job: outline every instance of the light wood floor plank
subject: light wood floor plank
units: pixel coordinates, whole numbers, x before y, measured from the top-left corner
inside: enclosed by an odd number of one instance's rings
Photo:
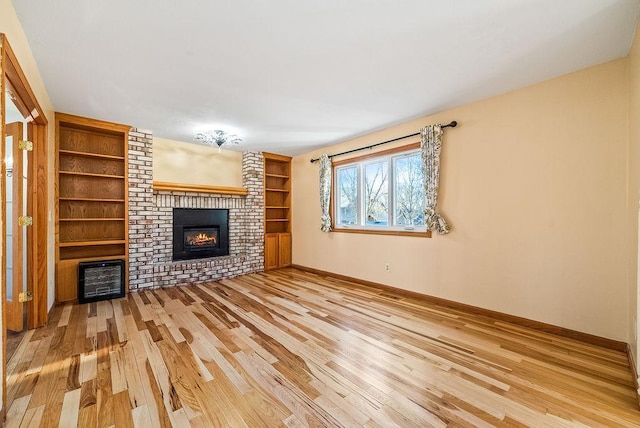
[[[38,406],[40,407],[28,409],[25,414],[20,425],[21,428],[36,428],[40,426],[42,421],[42,417],[44,412],[44,406]]]
[[[8,427],[15,428],[20,427],[23,419],[27,410],[28,406],[31,396],[26,396],[14,400],[6,415],[6,422],[5,427],[10,428]]]
[[[82,305],[68,304],[55,308],[48,326],[27,332],[7,366],[7,426],[150,427],[276,427],[332,427],[521,426],[544,427],[583,426],[640,426],[640,413],[626,354],[457,309],[441,307],[415,298],[292,269],[264,272],[207,284],[133,292],[125,298]]]
[[[61,427],[73,427],[78,425],[79,407],[81,395],[81,389],[76,389],[65,394],[62,406],[59,425]]]

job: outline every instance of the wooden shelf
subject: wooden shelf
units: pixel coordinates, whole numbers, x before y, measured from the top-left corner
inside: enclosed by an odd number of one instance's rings
[[[280,218],[278,219],[266,219],[267,222],[287,222],[290,220],[285,218]]]
[[[248,195],[248,189],[235,187],[213,186],[189,184],[176,183],[153,181],[153,189],[160,191],[170,191],[187,192],[200,193],[217,194],[240,195]]]
[[[104,217],[106,218],[60,218],[59,221],[69,221],[67,222],[76,221],[82,222],[101,221],[124,221],[127,219],[123,218],[108,218]]]
[[[285,206],[265,206],[265,209],[288,209],[291,207]]]
[[[107,260],[122,259],[128,257],[124,254],[119,254],[121,255],[99,256],[100,260]],[[66,260],[72,260],[77,262],[90,261],[95,261],[97,257],[81,257],[79,258],[73,258],[63,259]]]
[[[64,171],[59,171],[60,176],[61,175],[82,176],[105,178],[123,179],[126,177],[119,175],[112,175],[93,173],[82,172]]]
[[[93,198],[89,198],[69,197],[61,197],[57,199],[60,201],[72,201],[93,202],[125,202],[125,199],[113,199]]]
[[[289,193],[289,190],[285,189],[281,189],[267,188],[266,191],[273,192]]]
[[[91,246],[67,247],[59,248],[59,260],[76,260],[76,268],[79,260],[89,261],[90,260],[94,261],[107,259],[113,257],[123,258],[127,259],[127,254],[126,244],[120,244],[116,245],[105,245]]]
[[[291,177],[288,175],[274,174],[266,173],[265,176],[267,177],[280,178],[287,179]]]
[[[105,245],[116,245],[125,244],[127,240],[98,240],[94,241],[83,241],[61,242],[59,243],[59,247],[63,248],[68,247],[92,246]]]
[[[94,158],[101,159],[124,160],[124,156],[118,156],[95,153],[84,152],[68,150],[64,150],[60,149],[58,153],[63,154],[78,156]]]

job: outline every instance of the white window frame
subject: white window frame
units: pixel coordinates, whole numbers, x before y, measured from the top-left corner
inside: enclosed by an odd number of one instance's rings
[[[356,209],[356,224],[342,225],[344,229],[345,228],[352,227],[356,227],[360,224],[361,220],[361,213],[359,208],[361,196],[361,174],[360,170],[357,166],[357,164],[351,163],[347,165],[343,165],[336,167],[333,176],[334,183],[333,184],[335,190],[336,200],[339,201],[341,195],[340,190],[338,184],[339,170],[349,169],[356,166],[356,182],[357,180],[356,189],[356,198],[358,202]],[[340,218],[339,208],[340,210],[340,204],[337,202],[334,205],[334,211],[332,214],[334,220],[335,220],[336,225]]]
[[[373,232],[387,232],[392,233],[396,232],[404,234],[426,234],[426,225],[416,226],[395,225],[396,220],[395,215],[395,208],[396,200],[394,192],[395,188],[395,159],[400,158],[407,157],[420,154],[420,148],[416,149],[410,149],[377,156],[368,157],[364,159],[355,159],[354,162],[346,162],[334,167],[333,184],[335,191],[336,201],[333,205],[334,231]],[[365,167],[370,164],[382,162],[380,161],[387,161],[388,169],[387,173],[388,177],[388,208],[388,225],[366,225],[365,222],[366,215],[365,210],[365,188],[364,184],[365,176]],[[358,181],[357,190],[357,224],[340,224],[340,205],[338,200],[340,196],[339,179],[339,171],[354,167],[354,165],[357,169],[357,177]]]

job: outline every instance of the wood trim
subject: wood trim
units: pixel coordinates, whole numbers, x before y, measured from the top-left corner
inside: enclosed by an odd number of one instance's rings
[[[6,76],[5,69],[7,62],[7,51],[8,46],[6,36],[0,33],[0,175],[0,201],[3,201],[6,193],[6,163],[4,162],[6,149],[5,137],[6,133],[5,119],[6,115]],[[7,341],[6,328],[7,317],[6,298],[6,247],[6,240],[3,233],[3,238],[0,247],[1,251],[1,257],[0,268],[2,271],[0,278],[2,314],[2,332],[0,333],[2,337],[1,355],[2,373],[2,378],[1,382],[2,388],[2,408],[1,421],[4,422],[6,415],[7,388],[6,383],[7,376],[6,345]],[[0,225],[6,231],[6,203],[0,203]]]
[[[269,159],[279,161],[286,162],[290,162],[292,158],[288,156],[271,153],[266,152],[262,152],[263,156],[265,159]]]
[[[120,134],[124,133],[127,137],[129,131],[132,127],[131,126],[95,119],[83,117],[65,113],[55,112],[56,127],[65,126],[65,124],[70,124],[74,128],[85,128],[89,130],[99,130],[104,133],[105,130]],[[125,151],[125,158],[127,157]]]
[[[162,191],[177,191],[184,192],[205,193],[216,194],[239,195],[245,196],[248,195],[248,188],[234,187],[214,186],[190,184],[175,183],[165,182],[153,181],[153,190]]]
[[[332,162],[332,166],[334,167],[346,164],[358,162],[371,158],[376,157],[394,154],[400,152],[406,151],[413,150],[420,148],[420,142],[418,142],[409,144],[389,149],[374,152],[341,160],[339,161]]]
[[[48,253],[48,185],[49,181],[48,170],[48,131],[46,125],[35,123],[28,126],[29,138],[33,140],[34,151],[29,153],[31,168],[31,189],[33,225],[31,232],[31,266],[36,266],[32,273],[33,277],[33,300],[27,303],[27,328],[31,329],[44,326],[48,320],[48,269],[47,265]]]
[[[267,239],[267,224],[266,220],[267,216],[267,211],[265,207],[262,211],[263,221],[263,235],[264,250],[263,248],[264,269],[265,271],[269,270],[268,267],[268,262],[267,258],[270,253],[268,255],[268,251],[274,251],[270,246],[270,244]],[[262,182],[263,198],[263,207],[267,206],[267,190],[266,192],[267,184],[267,178],[266,174],[267,168],[267,161],[269,153],[263,152],[262,164],[263,170]]]
[[[28,109],[31,116],[38,125],[47,125],[47,120],[41,107],[38,102],[18,61],[5,35],[2,33],[2,48],[4,57],[2,62],[5,66],[3,72],[3,76],[6,74],[7,79],[16,93],[15,95],[25,103],[24,106]],[[6,84],[3,90],[6,90]]]
[[[403,236],[413,237],[420,238],[431,238],[432,234],[431,231],[421,232],[413,232],[394,230],[382,230],[358,229],[349,229],[337,228],[333,225],[331,232],[359,234],[380,235]]]
[[[128,228],[129,222],[129,183],[128,179],[129,175],[128,173],[129,169],[129,158],[128,154],[129,150],[129,132],[131,127],[124,132],[124,167],[124,220],[125,229],[124,241],[125,239],[124,247],[126,252],[124,257],[125,273],[125,296],[129,291],[129,232]],[[59,153],[55,155],[59,158]]]
[[[60,169],[60,123],[58,114],[55,114],[55,121],[54,144],[54,219],[55,217],[54,226],[54,267],[54,290],[55,296],[53,308],[54,307],[59,304],[59,287],[58,283],[60,256],[60,238],[59,227],[60,205],[59,175],[57,173]],[[128,199],[125,194],[125,200]]]
[[[637,366],[633,357],[633,353],[630,344],[627,344],[627,348],[626,351],[629,364],[633,378],[633,381],[636,393],[636,398],[638,403],[640,407],[640,386],[638,382],[638,375]]]
[[[474,306],[399,288],[379,283],[300,265],[292,264],[291,267],[307,272],[350,282],[369,287],[376,288],[383,292],[390,292],[405,298],[413,299],[424,302],[470,313],[475,315],[488,317],[497,321],[506,322],[567,338],[576,340],[593,345],[627,353],[628,347],[627,343],[573,330],[558,326],[513,315]]]
[[[27,163],[28,173],[27,184],[28,188],[27,197],[27,212],[32,214],[37,229],[37,213],[35,210],[38,202],[34,196],[36,193],[36,182],[37,166],[33,159],[38,157],[38,146],[34,145],[34,151],[27,152],[28,165]],[[32,285],[36,283],[38,276],[38,269],[30,269],[29,265],[37,260],[37,250],[35,247],[37,243],[36,234],[37,230],[33,226],[26,229],[26,241],[27,265],[26,275],[27,283]],[[26,328],[34,328],[36,324],[34,317],[39,319],[41,318],[38,314],[39,308],[33,300],[26,303],[27,317],[27,323]],[[27,135],[36,140],[41,141],[41,135],[33,136],[41,127],[32,125],[30,122],[27,126]],[[34,287],[28,287],[30,291],[34,292]],[[39,293],[39,290],[34,293]]]

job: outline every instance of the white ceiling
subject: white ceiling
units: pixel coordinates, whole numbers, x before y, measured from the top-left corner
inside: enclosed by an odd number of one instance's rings
[[[56,110],[151,129],[156,136],[190,142],[199,130],[229,126],[245,139],[239,150],[254,149],[286,154],[297,154],[423,115],[433,113],[627,55],[640,11],[640,0],[237,0],[120,0],[98,1],[74,0],[12,0]]]

